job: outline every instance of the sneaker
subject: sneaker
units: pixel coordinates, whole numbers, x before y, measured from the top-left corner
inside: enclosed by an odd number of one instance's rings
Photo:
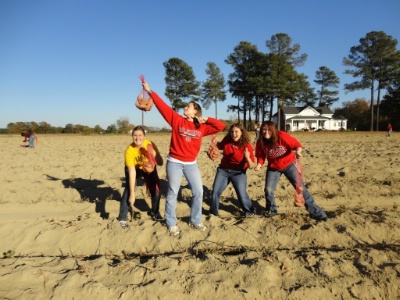
[[[169,233],[174,236],[176,236],[180,234],[180,232],[178,226],[174,225],[176,226],[172,226],[168,228]]]
[[[326,216],[323,217],[319,216],[309,216],[313,219],[319,221],[327,222],[328,221],[328,217]]]
[[[160,213],[156,213],[153,217],[154,220],[163,220],[163,218]]]
[[[129,227],[128,223],[126,223],[128,222],[124,220],[120,220],[119,222],[122,228],[125,229]]]
[[[250,218],[255,216],[255,213],[251,212],[245,212],[245,216],[246,218]]]
[[[203,224],[202,223],[198,224],[194,224],[190,223],[190,226],[193,228],[201,231],[205,231],[207,227]]]
[[[154,212],[150,210],[150,211],[147,212],[147,213],[153,220],[158,221],[163,220],[163,219],[160,213],[159,212],[155,213]]]
[[[264,216],[267,218],[271,218],[277,215],[277,212],[275,211],[271,211],[267,210],[264,212]]]

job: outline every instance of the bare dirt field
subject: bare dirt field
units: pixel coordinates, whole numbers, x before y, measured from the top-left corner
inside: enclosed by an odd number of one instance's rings
[[[131,141],[130,135],[103,136],[40,135],[35,149],[21,147],[23,138],[17,135],[0,135],[0,238],[1,242],[0,299],[303,299],[400,299],[400,134],[395,133],[388,139],[383,132],[300,132],[292,134],[303,144],[303,164],[306,183],[315,200],[328,214],[329,222],[318,222],[309,218],[305,209],[293,206],[294,189],[284,177],[280,180],[276,194],[280,215],[271,219],[258,215],[253,218],[242,218],[235,191],[231,185],[224,191],[220,209],[221,218],[208,216],[210,194],[218,162],[210,161],[205,154],[211,139],[205,137],[198,161],[202,174],[204,189],[203,220],[208,229],[202,233],[188,227],[190,194],[186,181],[182,179],[182,194],[177,207],[178,225],[182,231],[179,237],[169,236],[164,222],[155,222],[145,214],[151,204],[144,187],[138,189],[136,205],[142,212],[142,219],[130,222],[130,229],[122,229],[117,220],[120,198],[124,188],[124,150]],[[260,171],[248,170],[248,192],[260,213],[265,208],[264,185],[265,167]],[[146,137],[156,143],[164,158],[168,151],[170,135],[149,133]],[[164,191],[166,184],[165,165],[158,168]],[[161,199],[161,214],[164,215],[165,194]]]

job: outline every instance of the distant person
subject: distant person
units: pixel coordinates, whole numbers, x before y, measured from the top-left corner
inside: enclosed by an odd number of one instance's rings
[[[197,157],[200,151],[203,136],[211,135],[221,131],[226,127],[224,123],[216,119],[209,117],[203,117],[201,106],[194,101],[190,101],[184,109],[184,117],[180,115],[164,102],[155,92],[151,90],[147,82],[143,81],[142,86],[148,93],[153,100],[154,104],[168,124],[172,127],[172,131],[166,167],[168,182],[168,189],[166,197],[166,205],[165,212],[166,224],[171,235],[179,235],[180,231],[177,225],[176,210],[177,199],[180,188],[182,177],[184,175],[188,183],[192,193],[189,224],[193,228],[203,231],[207,228],[202,222],[203,185],[201,176],[197,161]]]
[[[387,137],[390,137],[392,132],[392,126],[390,122],[387,127]]]
[[[278,131],[275,125],[272,121],[266,121],[261,125],[260,137],[256,145],[256,149],[257,165],[254,170],[258,171],[267,159],[268,163],[266,174],[265,183],[266,211],[264,216],[271,217],[276,216],[278,212],[275,200],[275,192],[277,184],[282,174],[283,174],[296,189],[299,187],[302,193],[305,202],[305,206],[311,218],[321,221],[327,221],[328,219],[324,211],[315,203],[313,198],[305,186],[300,173],[300,168],[297,162],[302,156],[302,146],[296,139],[286,132]]]
[[[142,126],[138,126],[133,129],[132,134],[133,142],[125,149],[125,172],[126,184],[120,203],[120,210],[118,218],[120,225],[124,228],[128,228],[127,219],[129,209],[131,209],[133,218],[137,219],[141,218],[140,212],[134,210],[135,199],[135,188],[143,178],[147,189],[151,197],[151,210],[147,213],[155,220],[161,220],[162,218],[159,212],[160,196],[161,196],[160,187],[160,182],[157,171],[156,165],[163,166],[163,160],[155,144],[145,138],[145,131]]]
[[[23,142],[25,143],[28,142],[28,145],[23,145],[24,147],[35,148],[35,141],[36,143],[38,142],[38,138],[37,137],[32,130],[29,130],[29,131],[25,133],[21,133],[21,137],[22,135],[24,138]]]
[[[29,148],[35,148],[35,142],[37,142],[37,138],[35,134],[32,132],[29,138]]]
[[[259,122],[255,125],[255,135],[256,133],[255,138],[254,144],[256,143],[259,137],[261,124],[263,123]]]
[[[241,124],[232,124],[226,136],[219,142],[217,142],[217,148],[223,151],[223,156],[215,177],[212,190],[212,196],[210,209],[210,213],[216,216],[219,216],[219,204],[220,198],[227,185],[231,182],[236,192],[240,205],[244,212],[246,217],[250,217],[254,216],[256,211],[250,198],[247,192],[247,177],[246,172],[248,168],[254,168],[256,165],[253,148],[250,142],[250,138],[248,133]]]
[[[22,142],[26,143],[29,139],[30,133],[28,132],[24,133],[26,132],[21,132],[21,136],[25,138],[24,139]]]

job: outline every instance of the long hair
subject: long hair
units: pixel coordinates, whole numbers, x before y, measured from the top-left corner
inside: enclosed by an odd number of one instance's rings
[[[233,141],[231,134],[232,129],[234,128],[238,128],[241,132],[242,134],[238,142],[238,143],[240,146],[244,146],[249,143],[250,143],[250,138],[248,133],[241,123],[236,123],[231,125],[227,134],[226,137],[227,138]]]
[[[193,105],[193,107],[196,111],[197,109],[197,112],[195,116],[197,117],[201,117],[202,115],[202,109],[200,105],[196,102],[194,101],[190,101],[188,104],[192,103]],[[197,118],[194,118],[193,121],[195,125],[196,129],[198,129],[199,128],[201,124],[199,122]]]
[[[261,126],[260,129],[260,133],[258,141],[261,145],[264,150],[266,145],[271,146],[274,148],[277,146],[278,140],[278,131],[276,127],[274,122],[270,121],[264,121]],[[269,139],[264,138],[263,131],[263,130],[268,129],[270,130],[271,136]]]

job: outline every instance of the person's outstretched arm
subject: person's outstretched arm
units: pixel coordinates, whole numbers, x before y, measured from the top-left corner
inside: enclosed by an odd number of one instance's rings
[[[167,123],[172,127],[173,123],[173,120],[175,116],[179,116],[180,115],[176,112],[159,97],[157,93],[151,90],[147,82],[142,82],[143,87],[148,93],[152,99],[156,107]]]

